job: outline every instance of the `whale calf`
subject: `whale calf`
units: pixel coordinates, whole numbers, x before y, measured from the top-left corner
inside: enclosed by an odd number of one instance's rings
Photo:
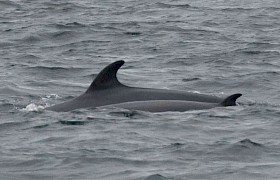
[[[158,100],[138,101],[128,102],[98,107],[101,108],[110,108],[114,107],[119,108],[131,110],[136,110],[152,112],[160,112],[175,111],[182,112],[192,110],[198,110],[209,109],[217,107],[235,106],[237,98],[238,98],[243,94],[233,94],[220,103],[195,102],[193,101],[172,100]]]
[[[96,77],[93,81],[88,89],[81,95],[71,100],[47,108],[45,109],[60,112],[64,112],[82,108],[91,108],[113,104],[135,101],[160,100],[174,100],[191,101],[213,103],[219,103],[223,101],[223,99],[215,96],[195,93],[174,90],[146,88],[134,87],[127,86],[119,82],[117,78],[117,73],[120,68],[125,62],[121,60],[110,64],[103,69]]]

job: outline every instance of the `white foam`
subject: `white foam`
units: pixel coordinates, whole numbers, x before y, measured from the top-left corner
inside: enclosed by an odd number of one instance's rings
[[[44,106],[33,104],[35,103],[32,103],[28,105],[24,108],[22,109],[25,111],[34,112],[38,112],[43,110],[46,108]]]

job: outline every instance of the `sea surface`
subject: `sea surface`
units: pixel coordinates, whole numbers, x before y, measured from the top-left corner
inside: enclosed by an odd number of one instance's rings
[[[121,0],[117,1],[107,0],[42,0],[38,1],[26,0],[0,0],[0,180],[93,180],[173,180],[261,179],[280,179],[280,0],[248,0],[244,1],[228,0]],[[243,93],[242,97],[238,99],[239,106],[198,111],[154,113],[113,109],[109,110],[82,109],[61,113],[44,110],[45,107],[69,100],[83,93],[102,68],[118,59],[126,62],[119,72],[118,77],[121,82],[129,86],[180,90],[214,95],[223,97],[236,93]]]

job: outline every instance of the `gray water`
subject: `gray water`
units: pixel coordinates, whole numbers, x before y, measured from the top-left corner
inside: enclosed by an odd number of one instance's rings
[[[223,0],[208,1],[204,0],[190,1],[191,0],[138,1],[134,0],[104,1],[75,0],[65,1],[0,0],[0,153],[0,180],[41,179],[112,179],[117,180],[130,179],[134,180],[195,179],[280,179],[280,86],[280,0],[249,0],[245,1]],[[238,101],[240,106],[199,111],[155,113],[139,112],[112,109],[108,110],[83,109],[64,113],[45,111],[44,107],[66,101],[83,93],[96,75],[103,67],[117,60],[127,61],[118,74],[121,83],[132,86],[173,89],[223,96],[238,93],[244,94]]]

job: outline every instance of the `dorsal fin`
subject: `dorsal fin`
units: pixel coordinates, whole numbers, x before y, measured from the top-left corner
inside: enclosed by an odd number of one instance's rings
[[[220,104],[223,106],[235,106],[236,104],[237,97],[238,98],[243,95],[239,93],[238,94],[234,94],[230,96],[229,96]]]
[[[123,60],[120,60],[110,64],[107,66],[99,73],[90,86],[87,90],[86,93],[91,92],[89,91],[104,89],[115,86],[122,85],[118,80],[116,76],[117,72],[121,66],[125,63]]]

